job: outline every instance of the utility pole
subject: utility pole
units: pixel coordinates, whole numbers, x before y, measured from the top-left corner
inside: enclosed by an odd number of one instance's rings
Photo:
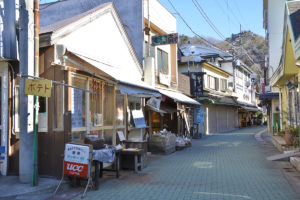
[[[33,160],[32,185],[35,186],[38,184],[38,176],[37,157],[37,141],[38,123],[39,103],[39,101],[38,96],[35,96],[34,103],[34,133]],[[34,73],[35,77],[39,77],[39,2],[38,0],[34,0]]]
[[[20,52],[20,73],[22,76],[20,79],[20,130],[20,140],[19,163],[19,179],[21,183],[31,183],[32,179],[32,169],[34,146],[34,133],[33,135],[34,127],[34,121],[33,123],[34,116],[33,107],[34,100],[33,96],[28,96],[24,94],[25,86],[25,77],[28,75],[34,76],[34,35],[33,0],[20,0],[20,28],[19,32]]]

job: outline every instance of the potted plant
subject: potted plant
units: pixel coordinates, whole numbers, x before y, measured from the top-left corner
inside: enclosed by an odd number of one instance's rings
[[[290,126],[292,127],[287,127],[285,128],[285,132],[283,137],[286,143],[286,145],[290,146],[293,145],[294,141],[294,138],[297,136],[298,132],[298,127],[296,127]]]

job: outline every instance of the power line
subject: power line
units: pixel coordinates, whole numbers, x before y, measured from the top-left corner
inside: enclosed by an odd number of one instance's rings
[[[181,19],[190,30],[193,33],[198,37],[204,41],[205,43],[211,47],[215,48],[216,49],[221,50],[221,49],[205,39],[205,38],[202,37],[194,31],[191,27],[182,16],[175,7],[171,1],[172,0],[168,0],[168,1],[176,13]],[[245,53],[250,61],[254,64],[256,64],[247,52],[243,47],[240,47],[244,49]],[[223,40],[227,43],[232,47],[234,48],[234,47],[231,43],[227,42],[229,41]]]
[[[193,3],[197,9],[203,17],[205,20],[214,31],[217,35],[219,35],[220,38],[224,40],[227,39],[224,36],[217,28],[213,23],[205,12],[200,5],[197,0],[192,0]]]
[[[193,33],[198,37],[203,40],[203,42],[207,44],[209,46],[214,48],[219,49],[219,48],[215,46],[215,45],[208,41],[204,38],[202,37],[194,31],[191,27],[182,16],[177,10],[173,4],[170,0],[168,0],[168,1],[176,13],[181,19],[184,23],[190,30]]]
[[[238,3],[236,2],[236,0],[233,0],[234,1],[234,4],[236,7],[241,18],[241,19],[244,22],[244,25],[248,25],[245,23],[245,19],[244,19],[243,15],[238,5]],[[246,28],[246,26],[243,27]],[[249,30],[249,29],[247,28]],[[247,26],[248,27],[248,26]]]
[[[225,2],[225,0],[224,1],[224,2],[227,6],[229,11],[231,12],[233,17],[235,18],[233,19],[236,19],[238,23],[242,25],[242,27],[247,28],[238,20],[239,18],[233,11],[231,7],[228,3],[228,0]]]

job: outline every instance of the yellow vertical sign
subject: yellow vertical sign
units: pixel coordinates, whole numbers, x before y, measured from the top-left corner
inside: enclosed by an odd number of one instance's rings
[[[52,81],[50,80],[44,80],[30,79],[26,79],[25,82],[25,94],[30,95],[40,96],[45,97],[51,97]]]

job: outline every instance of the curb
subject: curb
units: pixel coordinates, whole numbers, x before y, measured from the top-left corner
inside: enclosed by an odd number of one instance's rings
[[[261,132],[256,133],[254,137],[255,137],[256,140],[261,143],[266,143],[262,138],[262,134],[266,132],[267,130],[268,129],[264,129],[260,131]]]

